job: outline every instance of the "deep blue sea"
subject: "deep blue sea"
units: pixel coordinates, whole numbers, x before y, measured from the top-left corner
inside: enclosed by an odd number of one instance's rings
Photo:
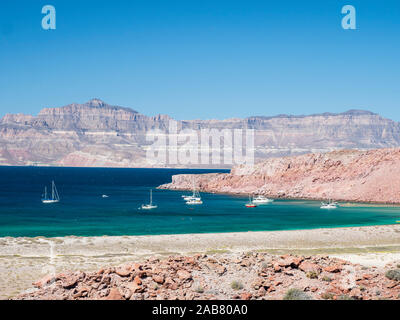
[[[155,189],[158,185],[169,182],[173,174],[184,173],[227,172],[223,170],[136,169],[74,168],[13,167],[0,167],[0,236],[25,237],[45,236],[49,237],[73,235],[78,236],[131,235],[231,232],[250,231],[304,229],[327,227],[336,227],[393,224],[400,219],[400,208],[366,207],[341,207],[335,210],[319,210],[320,203],[315,201],[278,200],[272,203],[254,208],[246,208],[247,197],[202,193],[204,205],[193,207],[187,206],[181,198],[182,192]],[[50,188],[51,180],[55,180],[62,202],[55,204],[42,204],[41,197],[45,184]],[[153,189],[153,201],[159,207],[151,211],[139,210],[141,204],[149,202],[149,189]],[[101,198],[104,193],[109,198]]]

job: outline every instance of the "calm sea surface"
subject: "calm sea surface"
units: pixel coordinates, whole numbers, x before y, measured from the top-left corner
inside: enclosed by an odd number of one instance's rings
[[[273,203],[253,208],[244,208],[247,197],[241,197],[202,193],[204,205],[192,207],[185,204],[181,197],[184,192],[160,190],[154,189],[160,184],[170,182],[172,175],[183,173],[228,172],[223,170],[130,169],[80,168],[0,167],[0,236],[26,237],[43,236],[50,237],[71,235],[80,236],[172,234],[280,230],[393,224],[400,220],[400,208],[354,207],[341,207],[335,210],[319,210],[319,202],[311,201],[277,200]],[[62,202],[55,204],[41,204],[41,197],[45,184],[50,189],[51,180],[55,180]],[[150,211],[138,210],[142,203],[149,203],[149,189],[153,189],[153,202],[158,205],[157,209]],[[101,198],[104,193],[109,198]]]

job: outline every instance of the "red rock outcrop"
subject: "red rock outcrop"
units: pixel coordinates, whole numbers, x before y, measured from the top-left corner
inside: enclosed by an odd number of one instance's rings
[[[343,201],[372,202],[383,203],[400,203],[400,148],[363,151],[351,150],[334,151],[327,153],[316,153],[290,157],[272,158],[253,165],[242,165],[233,168],[229,174],[176,175],[172,177],[172,182],[158,187],[162,189],[181,190],[188,190],[192,188],[194,180],[200,191],[217,193],[260,194],[275,198],[328,199]]]

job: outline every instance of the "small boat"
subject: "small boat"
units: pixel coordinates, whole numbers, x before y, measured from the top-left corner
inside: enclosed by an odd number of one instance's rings
[[[258,206],[254,203],[253,198],[252,200],[250,195],[249,198],[249,202],[244,205],[248,208],[254,208]]]
[[[194,195],[189,196],[185,196],[184,199],[186,201],[197,200],[201,200],[201,198],[199,194],[197,193],[192,194]]]
[[[336,209],[338,207],[338,203],[333,201],[329,200],[330,201],[326,203],[324,202],[321,203],[320,209]]]
[[[204,203],[202,202],[201,198],[196,198],[198,199],[192,199],[187,201],[186,204],[191,205],[200,205]]]
[[[142,204],[141,209],[149,210],[154,209],[158,207],[157,205],[153,205],[152,200],[152,190],[150,190],[150,203],[148,204]]]
[[[48,197],[47,190],[47,186],[45,186],[44,195],[41,201],[45,204],[58,203],[60,200],[58,192],[55,185],[54,181],[52,181],[52,187],[51,198]]]
[[[109,196],[104,194],[103,193],[102,198],[108,198]]]
[[[261,204],[270,203],[274,201],[273,199],[270,199],[262,195],[258,195],[254,197],[252,202],[257,204]]]
[[[198,202],[201,202],[201,197],[198,191],[196,191],[196,189],[195,184],[193,179],[193,194],[191,195],[182,195],[182,197],[185,201],[189,202],[190,201],[197,201],[197,203],[190,203],[193,204],[201,204]]]

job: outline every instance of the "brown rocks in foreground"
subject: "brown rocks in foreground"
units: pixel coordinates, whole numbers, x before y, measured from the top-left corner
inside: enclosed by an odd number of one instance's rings
[[[336,300],[351,299],[367,300],[374,299],[400,299],[400,280],[385,276],[387,271],[397,269],[396,263],[382,268],[365,267],[339,259],[322,256],[305,257],[292,255],[276,256],[263,253],[251,253],[247,254],[227,254],[211,256],[199,255],[192,257],[172,257],[162,260],[151,258],[141,264],[133,263],[113,268],[106,268],[96,272],[88,273],[80,272],[59,274],[53,277],[47,276],[34,284],[36,288],[14,298],[20,300],[28,299],[87,300],[99,299],[106,300],[141,300],[168,299],[172,300],[203,299],[286,299],[294,296],[293,292],[302,292],[310,299],[332,299]]]

